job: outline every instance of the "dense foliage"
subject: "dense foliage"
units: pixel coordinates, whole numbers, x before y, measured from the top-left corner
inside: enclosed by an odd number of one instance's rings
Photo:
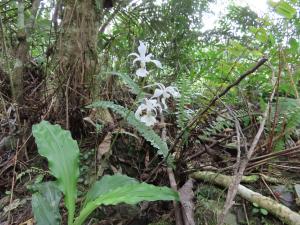
[[[296,0],[267,1],[268,9],[241,5],[241,1],[208,0],[2,0],[0,6],[0,199],[9,199],[7,204],[1,202],[0,223],[21,224],[24,218],[17,218],[15,208],[24,207],[21,211],[28,220],[34,214],[38,224],[52,224],[66,223],[66,211],[68,211],[68,224],[81,224],[90,215],[94,218],[108,216],[108,212],[102,209],[91,214],[99,205],[115,205],[122,202],[134,204],[144,200],[178,200],[177,185],[182,186],[194,171],[210,170],[235,176],[230,186],[223,211],[218,211],[218,224],[224,223],[222,215],[228,213],[243,175],[260,174],[271,176],[278,175],[277,183],[264,178],[255,189],[265,191],[279,202],[281,198],[276,195],[279,191],[268,186],[267,182],[274,183],[295,184],[300,181],[295,171],[299,171],[300,111],[300,2]],[[149,212],[148,223],[155,221],[150,215],[174,214],[178,223],[178,204],[174,201],[172,207],[169,203],[143,206],[131,219],[142,218],[142,210]],[[193,218],[184,207],[192,203],[191,190],[179,191],[184,217]],[[14,202],[32,195],[32,212],[26,211],[26,203]],[[197,188],[198,198],[210,205],[209,194]],[[255,212],[262,212],[261,221],[267,220],[268,211],[258,205]],[[300,198],[300,188],[288,186],[287,190],[295,189],[293,196]],[[288,223],[284,215],[277,215],[276,210],[270,209],[271,213]],[[216,20],[214,26],[206,27],[212,18]],[[291,203],[287,206],[295,210],[300,209]],[[61,199],[65,199],[63,207],[60,215]],[[175,191],[160,186],[170,185]],[[287,181],[281,182],[281,177],[287,177]],[[83,215],[76,209],[80,205]],[[81,196],[91,188],[86,197]],[[80,199],[85,199],[83,204],[78,203]],[[36,153],[47,158],[47,162]],[[43,217],[47,217],[47,222],[43,223]]]

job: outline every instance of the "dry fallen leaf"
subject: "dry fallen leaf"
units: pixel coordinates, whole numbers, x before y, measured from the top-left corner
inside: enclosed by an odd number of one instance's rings
[[[98,165],[99,163],[98,169],[97,176],[101,177],[102,176],[105,169],[109,167],[108,161],[110,156],[112,155],[111,148],[112,134],[113,133],[109,132],[101,143],[98,148],[97,155]]]
[[[103,141],[101,143],[98,148],[97,156],[98,160],[100,160],[104,158],[106,158],[111,155],[110,149],[112,137],[112,133],[110,131],[105,137]]]
[[[32,218],[24,222],[19,224],[20,225],[33,225],[34,223],[34,219]]]

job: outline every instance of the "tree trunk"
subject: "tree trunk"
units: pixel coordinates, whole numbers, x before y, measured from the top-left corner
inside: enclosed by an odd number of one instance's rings
[[[55,114],[58,115],[58,120],[65,121],[65,127],[71,130],[74,136],[80,135],[81,131],[84,114],[83,111],[85,105],[88,104],[91,96],[91,89],[93,86],[93,79],[99,68],[97,58],[97,37],[99,26],[100,15],[102,10],[95,5],[93,0],[70,0],[68,1],[63,1],[63,16],[61,25],[62,29],[57,45],[58,59],[58,66],[56,72],[58,85],[57,106],[55,110]]]
[[[18,104],[19,106],[22,105],[23,101],[23,78],[24,66],[27,60],[28,51],[28,47],[26,39],[27,37],[25,29],[24,14],[24,3],[22,0],[18,0],[18,29],[17,33],[18,45],[16,51],[16,59],[13,72],[11,78],[12,95],[14,102]]]

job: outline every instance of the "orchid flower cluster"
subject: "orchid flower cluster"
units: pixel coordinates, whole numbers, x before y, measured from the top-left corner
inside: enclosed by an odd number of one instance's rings
[[[180,93],[176,87],[172,86],[165,87],[162,83],[156,83],[155,84],[146,86],[147,87],[153,86],[157,86],[152,97],[150,98],[145,98],[141,104],[137,109],[135,113],[136,118],[148,126],[152,126],[157,122],[156,118],[159,112],[161,114],[163,109],[167,109],[166,99],[172,97],[176,98],[180,97]],[[147,63],[153,63],[158,68],[162,69],[162,64],[157,60],[152,59],[153,55],[151,53],[147,55],[147,47],[144,42],[140,41],[140,44],[138,48],[138,53],[132,53],[128,55],[137,57],[133,61],[133,66],[137,62],[139,62],[140,68],[137,69],[135,74],[139,77],[145,77],[150,73],[148,72],[146,66]]]

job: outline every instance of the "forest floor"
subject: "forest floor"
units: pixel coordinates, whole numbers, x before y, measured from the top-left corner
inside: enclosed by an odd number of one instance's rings
[[[114,134],[108,126],[101,134],[93,134],[80,140],[79,143],[81,148],[79,190],[85,191],[95,179],[103,174],[122,173],[146,182],[164,186],[169,186],[167,170],[163,164],[157,168],[161,161],[147,142],[135,135],[127,135],[126,132]],[[12,224],[27,225],[34,224],[31,208],[31,185],[38,182],[51,179],[47,166],[47,162],[37,154],[36,147],[31,137],[27,143],[26,151],[19,146],[18,151],[7,149],[0,151],[0,206],[1,210],[0,225]],[[233,175],[232,170],[235,164],[237,155],[235,131],[231,124],[212,114],[207,123],[193,132],[184,146],[184,150],[175,171],[175,176],[179,188],[184,184],[190,175],[197,171],[211,171],[222,174]],[[262,152],[267,150],[266,146],[267,140],[261,140],[256,155],[247,166],[244,175],[257,175],[258,179],[246,184],[249,189],[274,199],[279,203],[285,205],[296,212],[300,210],[299,205],[299,185],[300,181],[299,168],[300,155],[288,149],[278,152]],[[93,215],[87,224],[125,224],[129,225],[140,224],[175,224],[173,204],[166,202],[153,202],[131,206],[125,205],[101,207]],[[195,205],[194,212],[195,224],[216,224],[218,214],[222,211],[226,198],[227,188],[221,187],[209,181],[197,181],[194,185],[193,201]],[[263,208],[242,198],[237,196],[233,206],[225,218],[226,224],[283,224],[280,220]],[[252,138],[257,128],[254,123],[243,130],[248,139]],[[299,145],[295,142],[290,144],[290,148],[299,149]],[[115,143],[109,148],[112,139]],[[220,125],[221,121],[227,125]],[[209,124],[215,124],[214,128]]]

